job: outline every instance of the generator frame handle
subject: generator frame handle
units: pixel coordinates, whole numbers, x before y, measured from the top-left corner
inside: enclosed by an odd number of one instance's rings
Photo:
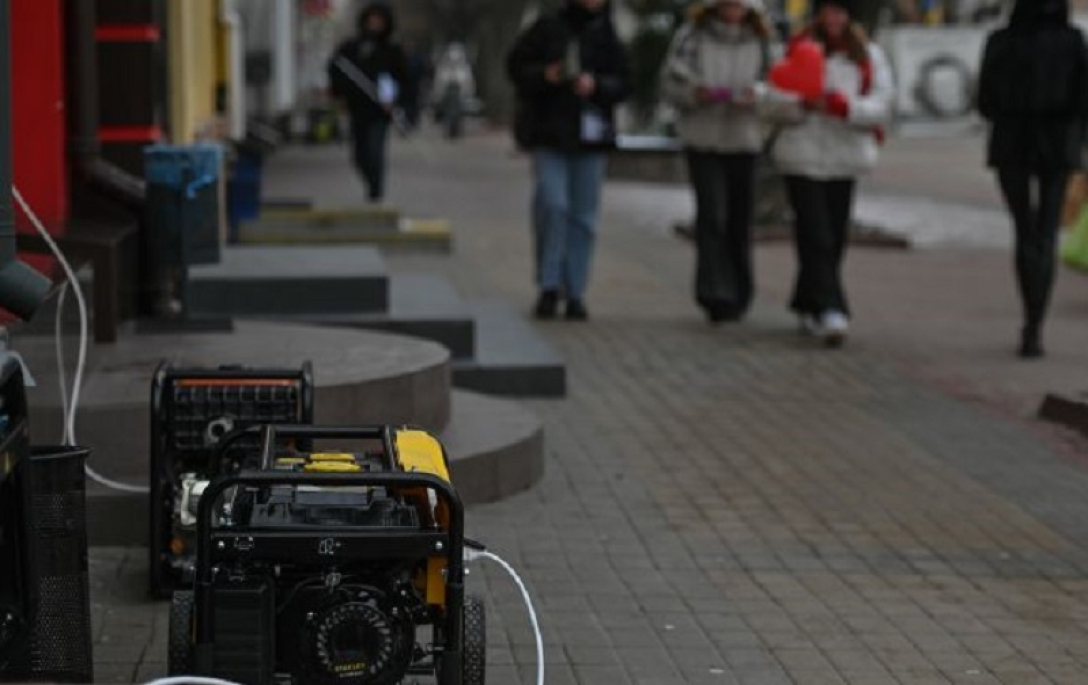
[[[395,465],[396,447],[393,428],[389,426],[347,427],[329,427],[306,425],[269,425],[250,426],[230,432],[218,441],[208,468],[210,473],[220,474],[228,452],[234,444],[246,437],[259,437],[261,442],[261,459],[262,469],[271,468],[275,444],[278,439],[318,440],[322,439],[345,440],[355,439],[378,440],[382,441],[386,468],[392,469]]]
[[[315,474],[247,471],[213,480],[202,496],[198,508],[195,596],[196,616],[194,636],[194,655],[198,673],[210,673],[213,666],[210,648],[214,635],[214,611],[212,599],[213,571],[211,556],[214,508],[221,496],[231,488],[239,486],[262,487],[287,486],[338,487],[382,487],[394,489],[426,488],[435,491],[448,505],[450,520],[447,532],[448,544],[445,550],[448,562],[446,583],[447,597],[445,619],[442,671],[456,677],[451,683],[459,684],[463,657],[464,557],[464,505],[450,483],[436,476],[418,473],[396,472],[353,474]],[[333,429],[306,427],[304,431],[285,431],[285,437],[366,437],[392,434],[388,428],[351,429]]]

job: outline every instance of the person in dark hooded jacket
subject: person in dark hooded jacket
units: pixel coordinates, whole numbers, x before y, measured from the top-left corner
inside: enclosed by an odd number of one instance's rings
[[[994,168],[1016,228],[1016,270],[1024,311],[1020,355],[1026,359],[1043,356],[1041,332],[1055,277],[1056,243],[1067,182],[1071,171],[1080,167],[1088,109],[1088,48],[1080,31],[1069,23],[1069,0],[1018,0],[1008,25],[992,33],[986,45],[980,79],[978,103],[981,114],[992,124],[987,162]]]
[[[606,164],[606,151],[615,144],[614,108],[627,97],[630,88],[626,56],[612,24],[608,0],[569,0],[560,11],[544,15],[520,37],[508,56],[508,73],[518,93],[521,109],[516,130],[519,144],[532,152],[535,180],[533,211],[539,296],[535,312],[539,319],[555,318],[561,297],[566,296],[566,318],[584,321],[588,315],[584,301],[592,259],[600,192]]]
[[[407,66],[404,50],[391,39],[395,29],[395,19],[391,9],[386,3],[376,2],[365,8],[359,16],[356,36],[340,45],[327,66],[331,93],[348,107],[351,118],[354,163],[367,184],[371,202],[382,201],[385,192],[386,160],[388,133],[394,109],[405,100],[408,90]]]

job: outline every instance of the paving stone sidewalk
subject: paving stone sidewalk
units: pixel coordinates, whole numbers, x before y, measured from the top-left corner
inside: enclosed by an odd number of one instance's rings
[[[761,299],[748,324],[713,329],[700,322],[687,296],[691,252],[651,224],[653,192],[621,187],[609,191],[589,325],[551,324],[540,328],[568,358],[571,395],[565,402],[530,402],[547,420],[548,472],[541,486],[510,501],[471,510],[470,531],[523,570],[539,602],[548,648],[549,683],[670,685],[674,683],[771,684],[1088,683],[1088,449],[1031,421],[1022,410],[1000,411],[1009,392],[1020,403],[1034,385],[985,384],[985,369],[1014,368],[1011,357],[992,355],[962,373],[930,356],[927,346],[897,345],[917,323],[886,314],[863,294],[871,288],[881,297],[911,286],[888,277],[899,269],[916,276],[915,290],[941,286],[939,258],[856,253],[851,277],[873,328],[860,321],[856,343],[842,352],[819,351],[799,335],[779,304],[789,270],[788,247],[761,250]],[[413,142],[398,150],[394,193],[422,213],[449,215],[457,225],[458,253],[452,257],[396,257],[392,267],[446,273],[466,292],[530,301],[524,162],[511,157],[504,142],[486,137],[453,145]],[[93,552],[99,680],[117,683],[145,679],[165,670],[165,608],[142,601],[143,551],[106,549]],[[532,636],[512,585],[494,569],[481,567],[470,585],[485,596],[491,613],[491,683],[532,682]],[[1061,357],[1035,373],[1065,377],[1085,361],[1073,340],[1084,324],[1063,320],[1054,341]],[[991,336],[1009,312],[996,304],[1005,294],[983,291],[958,314]],[[343,157],[324,150],[329,173],[305,180],[336,200],[354,192]],[[966,279],[990,283],[999,257],[969,252]],[[950,308],[962,306],[955,291],[944,298]],[[960,344],[982,345],[968,334]]]

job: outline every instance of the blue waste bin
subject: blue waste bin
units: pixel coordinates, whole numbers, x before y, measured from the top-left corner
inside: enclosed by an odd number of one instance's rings
[[[228,206],[230,233],[230,242],[237,242],[240,228],[242,222],[258,219],[261,209],[261,192],[264,155],[261,151],[240,145],[228,184]]]
[[[147,218],[153,259],[162,266],[179,267],[218,263],[220,259],[220,234],[219,229],[220,209],[218,187],[223,161],[223,148],[216,144],[198,144],[186,146],[154,145],[145,149],[145,173],[147,184]]]

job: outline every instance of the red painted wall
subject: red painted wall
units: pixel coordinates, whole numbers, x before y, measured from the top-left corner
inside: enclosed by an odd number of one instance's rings
[[[66,219],[68,212],[68,171],[67,167],[64,56],[64,26],[61,0],[17,0],[11,3],[12,47],[13,154],[15,184],[43,221],[54,222]]]

